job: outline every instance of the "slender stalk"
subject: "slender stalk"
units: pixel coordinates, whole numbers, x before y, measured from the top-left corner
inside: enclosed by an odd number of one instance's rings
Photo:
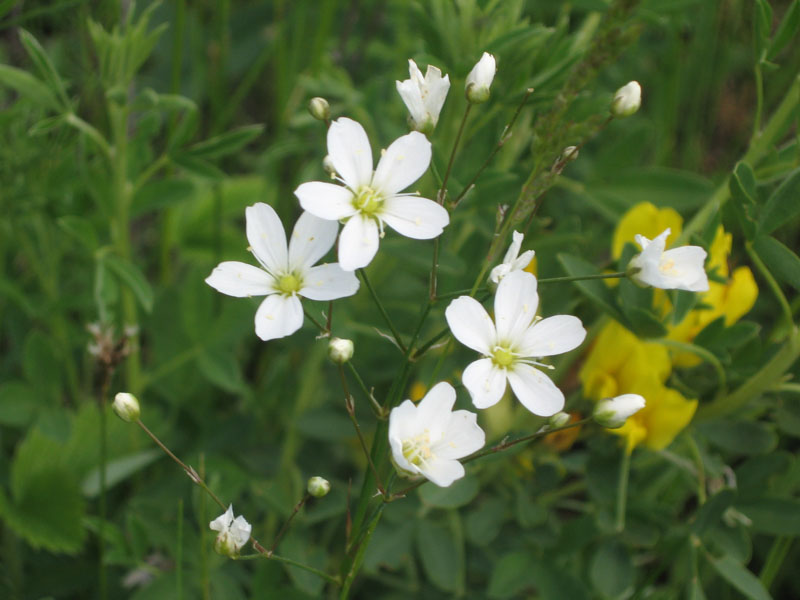
[[[235,560],[252,560],[265,558],[279,562],[302,569],[330,582],[338,586],[342,585],[339,577],[331,575],[313,567],[286,557],[275,554],[266,556],[265,552],[260,552],[255,554],[241,555],[235,558]]]
[[[98,532],[99,536],[99,565],[99,597],[103,600],[108,598],[107,574],[105,566],[105,527],[107,516],[107,483],[106,479],[107,461],[107,399],[114,368],[106,364],[103,383],[100,394],[100,454],[99,467],[100,471],[99,522]]]
[[[176,565],[176,594],[177,600],[182,600],[183,596],[182,591],[183,548],[183,500],[181,497],[178,501],[177,530]]]
[[[752,244],[748,242],[745,246],[748,255],[753,263],[767,282],[767,283],[780,306],[784,316],[788,323],[793,323],[793,312],[784,294],[775,278],[756,252],[752,249]]]
[[[267,552],[269,556],[273,555],[275,550],[281,539],[289,527],[294,518],[310,498],[310,494],[306,493],[303,497],[294,507],[292,512],[277,534],[270,548]]]
[[[616,507],[616,532],[622,532],[625,528],[625,523],[627,496],[627,492],[629,477],[631,453],[627,448],[622,448],[622,455],[619,470],[617,490]]]
[[[369,280],[364,269],[358,269],[358,273],[362,280],[365,284],[371,296],[384,320],[391,332],[395,342],[405,355],[407,352],[407,348],[403,343],[398,332],[379,298]]]
[[[763,110],[764,96],[763,75],[760,60],[757,59],[754,68],[754,74],[756,93],[756,107],[753,125],[753,131],[751,139],[751,143],[754,142],[761,133],[761,125]]]
[[[352,423],[369,466],[377,483],[377,487],[381,494],[386,494],[378,473],[372,459],[362,432],[355,414],[353,399],[349,392],[345,374],[341,364],[338,369],[345,398],[346,409]]]
[[[793,538],[786,536],[779,536],[774,540],[769,552],[765,563],[759,575],[759,578],[766,589],[769,590],[791,548],[793,542]]]
[[[374,396],[371,390],[369,390],[351,360],[346,363],[351,373],[356,380],[361,390],[369,400],[374,411],[379,418],[385,418],[385,414],[383,408]]]
[[[587,280],[606,279],[619,279],[629,277],[629,272],[615,272],[613,273],[600,273],[582,276],[570,276],[547,278],[542,278],[538,279],[538,284],[557,283],[570,282]]]
[[[693,436],[690,434],[686,436],[689,449],[694,459],[697,471],[697,487],[698,503],[701,507],[706,501],[706,480],[704,463],[697,444]]]

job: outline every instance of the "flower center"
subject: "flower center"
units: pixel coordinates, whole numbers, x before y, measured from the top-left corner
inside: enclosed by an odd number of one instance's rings
[[[662,260],[659,265],[659,269],[663,274],[668,275],[675,276],[678,274],[678,270],[675,267],[675,261],[671,259]]]
[[[509,366],[514,362],[516,355],[510,350],[501,346],[497,346],[493,349],[491,358],[496,365],[502,368],[505,368]]]
[[[428,430],[410,439],[404,440],[402,446],[402,452],[405,459],[411,464],[418,466],[425,462],[432,457],[432,453],[430,449],[430,440]]]
[[[278,280],[277,288],[282,294],[291,295],[298,291],[302,286],[301,280],[295,275],[290,273],[281,276]]]
[[[383,197],[379,192],[368,186],[362,186],[353,200],[353,206],[363,214],[367,216],[373,216],[380,212],[383,201]]]

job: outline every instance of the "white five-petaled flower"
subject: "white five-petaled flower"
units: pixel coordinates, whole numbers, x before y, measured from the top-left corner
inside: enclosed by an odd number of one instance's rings
[[[525,269],[534,257],[535,251],[529,250],[519,254],[524,237],[522,233],[515,231],[513,233],[513,240],[504,258],[502,263],[496,266],[491,270],[489,278],[493,283],[498,284],[502,278],[514,271]]]
[[[707,253],[703,248],[696,246],[687,246],[675,248],[665,251],[666,239],[672,231],[668,228],[652,240],[638,234],[635,239],[642,249],[641,253],[633,257],[629,264],[629,268],[640,269],[632,274],[632,278],[640,283],[663,289],[678,289],[696,292],[708,291],[709,287],[707,275],[704,268],[704,263]]]
[[[313,300],[327,301],[353,295],[359,287],[359,282],[353,273],[343,271],[337,263],[312,266],[333,247],[338,229],[337,223],[318,218],[310,213],[303,213],[295,225],[288,247],[283,226],[275,211],[267,204],[258,203],[246,209],[246,232],[250,249],[262,268],[234,261],[220,263],[205,281],[212,287],[225,294],[236,297],[267,296],[258,309],[255,318],[255,332],[264,341],[288,336],[302,327],[303,311],[298,295]]]
[[[457,460],[471,454],[482,448],[485,442],[485,434],[477,424],[477,415],[465,410],[452,411],[456,397],[455,389],[446,382],[441,382],[431,388],[417,406],[410,400],[406,400],[390,412],[388,432],[393,461],[402,474],[413,478],[423,476],[440,487],[447,487],[465,474],[464,466]]]
[[[425,133],[430,133],[436,127],[441,109],[446,98],[450,86],[449,75],[443,77],[440,69],[432,65],[428,66],[424,77],[414,61],[409,58],[409,79],[396,82],[397,90],[410,113],[410,124],[413,129]]]
[[[624,394],[613,398],[606,399],[598,403],[594,410],[593,417],[597,423],[606,428],[614,429],[622,427],[629,417],[645,407],[646,403],[645,399],[641,395],[635,394]]]
[[[250,537],[252,526],[240,515],[234,519],[232,505],[229,505],[227,511],[209,523],[210,529],[219,532],[215,542],[215,550],[219,553],[225,556],[232,557],[236,556],[241,548],[246,544]]]
[[[344,186],[321,182],[310,182],[300,185],[295,192],[303,209],[323,219],[336,221],[347,220],[339,237],[338,254],[340,268],[350,271],[367,266],[376,254],[385,223],[403,236],[417,239],[431,239],[440,235],[449,221],[449,214],[443,207],[431,200],[400,192],[420,178],[428,168],[431,157],[431,145],[424,135],[415,131],[396,139],[383,154],[374,172],[371,146],[363,128],[359,123],[347,118],[340,118],[331,124],[327,136],[328,154]]]
[[[535,367],[547,367],[534,359],[567,352],[579,346],[585,338],[586,332],[578,318],[566,315],[559,315],[541,319],[535,318],[538,305],[537,280],[532,274],[522,271],[514,271],[503,278],[499,283],[494,302],[495,322],[491,319],[484,307],[474,298],[462,296],[452,301],[446,310],[446,319],[455,338],[468,347],[480,353],[483,357],[471,363],[463,372],[462,379],[476,407],[482,409],[496,404],[503,396],[508,382],[517,398],[532,413],[542,416],[550,416],[562,410],[565,402],[564,395],[547,376]]]
[[[484,52],[481,58],[468,75],[465,84],[465,91],[468,101],[472,103],[482,103],[488,101],[490,94],[490,87],[496,72],[496,61],[493,55]]]

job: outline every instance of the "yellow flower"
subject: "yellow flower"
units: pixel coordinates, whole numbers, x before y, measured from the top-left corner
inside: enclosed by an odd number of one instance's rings
[[[612,257],[617,260],[621,255],[626,242],[635,243],[635,234],[640,234],[651,240],[670,227],[671,232],[666,241],[667,248],[680,236],[682,228],[682,217],[672,208],[659,208],[648,202],[643,202],[634,206],[625,213],[616,228],[612,243]]]

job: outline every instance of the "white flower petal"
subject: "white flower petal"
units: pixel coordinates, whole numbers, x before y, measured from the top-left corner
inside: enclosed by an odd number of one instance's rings
[[[417,124],[422,125],[428,116],[422,97],[419,85],[411,79],[403,81],[396,81],[396,88],[408,110],[413,121]]]
[[[465,457],[481,449],[485,443],[485,432],[477,425],[477,414],[464,410],[460,410],[452,413],[446,425],[442,441],[432,446],[432,450],[437,457],[448,459],[457,459]]]
[[[708,291],[709,287],[708,280],[704,265],[707,254],[703,248],[696,246],[685,246],[672,249],[664,252],[661,260],[674,263],[673,268],[680,274],[679,279],[680,287],[676,286],[677,288],[695,292]]]
[[[235,297],[247,297],[268,295],[275,292],[274,278],[262,269],[248,264],[235,261],[227,261],[219,264],[205,280],[206,283],[221,293]]]
[[[565,402],[564,396],[560,389],[542,372],[530,365],[522,363],[516,363],[508,371],[508,380],[515,395],[525,408],[537,415],[545,417],[552,416],[563,409]]]
[[[359,289],[359,282],[353,271],[343,271],[337,262],[313,267],[307,271],[303,278],[303,287],[299,290],[298,294],[311,300],[326,301],[351,296]]]
[[[557,355],[571,350],[579,346],[585,338],[586,332],[580,320],[576,317],[568,315],[557,315],[540,320],[525,332],[521,344],[518,348],[519,353],[526,357],[539,357]]]
[[[411,196],[387,198],[384,202],[381,216],[385,223],[402,235],[415,239],[429,239],[437,237],[449,223],[449,215],[447,210],[432,200]]]
[[[338,224],[334,221],[322,219],[308,212],[303,212],[296,223],[289,244],[288,258],[290,270],[304,271],[321,259],[334,245],[338,231]]]
[[[257,203],[254,205],[246,208],[246,230],[247,238],[254,255],[265,268],[272,273],[282,272],[287,269],[288,263],[286,238],[283,226],[278,216],[272,207],[263,203]]]
[[[304,210],[320,218],[333,221],[349,217],[357,212],[352,203],[354,195],[348,188],[338,185],[322,182],[308,182],[300,185],[294,192]]]
[[[233,515],[232,504],[225,510],[227,511],[209,523],[209,528],[215,531],[222,532],[228,529],[234,518]]]
[[[535,254],[535,250],[529,250],[524,252],[517,258],[511,263],[511,270],[522,270],[526,268],[534,258]]]
[[[248,523],[244,517],[240,515],[233,522],[230,528],[230,531],[237,550],[241,549],[248,541],[253,527]]]
[[[342,229],[339,240],[338,255],[340,267],[346,271],[350,271],[367,266],[372,260],[377,252],[379,245],[379,237],[378,226],[375,220],[359,213],[350,218]]]
[[[357,191],[360,186],[369,184],[372,177],[373,162],[371,147],[365,131],[361,125],[355,121],[343,117],[332,122],[328,130],[327,141],[328,153],[336,171],[350,188]]]
[[[447,322],[454,337],[464,345],[482,354],[489,354],[491,349],[496,343],[496,334],[494,324],[484,308],[476,299],[466,296],[462,296],[450,302],[445,313]]]
[[[381,157],[372,179],[372,187],[378,190],[387,197],[402,191],[420,178],[428,168],[431,160],[431,144],[422,133],[415,131],[396,139]]]
[[[456,480],[464,477],[465,473],[463,465],[455,460],[445,460],[438,457],[426,463],[419,469],[427,479],[436,485],[442,487],[448,487]]]
[[[279,294],[274,294],[266,298],[259,307],[255,316],[255,328],[257,336],[264,341],[285,337],[301,328],[303,320],[303,310],[299,299],[295,296],[286,296]]]
[[[524,235],[517,231],[513,231],[512,238],[512,242],[509,247],[504,257],[503,262],[504,263],[510,264],[518,257],[524,237]]]
[[[456,393],[453,387],[447,382],[440,382],[428,391],[417,406],[417,421],[427,426],[429,430],[429,434],[432,442],[438,440],[441,436],[447,423],[456,400]]]
[[[496,367],[490,358],[484,358],[473,362],[463,371],[462,380],[472,399],[473,404],[476,408],[483,409],[494,405],[502,398],[506,387],[506,370]]]
[[[402,454],[402,440],[414,437],[418,432],[417,406],[410,400],[404,400],[401,404],[391,410],[390,414],[388,435],[394,451],[395,445],[400,456],[395,455],[395,460],[408,464]]]
[[[537,280],[532,274],[522,271],[513,271],[501,279],[496,293],[494,306],[495,310],[495,320],[498,341],[513,346],[521,342],[524,334],[535,317],[538,306]]]
[[[441,70],[434,66],[428,65],[425,78],[425,82],[427,87],[427,94],[423,94],[423,100],[425,105],[425,109],[432,119],[435,126],[438,122],[439,114],[444,103],[450,87],[449,74],[442,77]]]

